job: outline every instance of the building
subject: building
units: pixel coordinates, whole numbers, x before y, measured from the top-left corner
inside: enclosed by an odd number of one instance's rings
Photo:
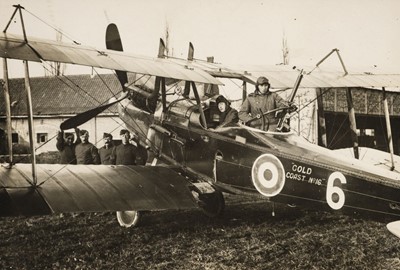
[[[359,146],[367,147],[389,152],[388,136],[383,103],[383,90],[360,88],[351,88],[353,103],[355,114]],[[350,125],[348,113],[348,104],[346,92],[347,88],[335,88],[331,89],[324,89],[323,102],[324,114],[326,125],[326,131],[328,147],[333,149],[352,147],[352,141],[349,127]],[[391,131],[392,135],[395,154],[400,154],[400,92],[396,91],[387,91],[386,96],[390,118]]]
[[[43,77],[35,77],[30,79],[32,96],[34,127],[34,134],[36,153],[40,153],[50,151],[56,151],[56,138],[61,123],[65,120],[80,113],[107,103],[111,98],[119,96],[122,88],[117,78],[114,74],[101,74],[96,76],[84,75],[71,75],[67,77],[63,76]],[[12,140],[15,153],[22,152],[26,152],[29,147],[29,138],[27,114],[26,95],[24,78],[9,79],[10,96],[12,120]],[[98,146],[102,146],[102,140],[103,132],[110,133],[118,137],[119,131],[123,126],[123,122],[119,119],[116,106],[113,106],[78,128],[88,130],[90,135],[90,141]],[[6,115],[4,98],[0,98],[0,154],[7,154],[6,126]],[[2,81],[1,88],[4,88],[4,81]],[[74,130],[68,130],[64,132],[74,132]],[[3,89],[1,89],[1,95],[3,95]]]
[[[352,134],[350,127],[348,98],[346,90],[350,90],[355,114],[356,128],[359,147],[367,147],[389,152],[389,142],[385,117],[383,101],[383,90],[356,87],[358,88],[305,88],[299,89],[295,103],[300,105],[299,107],[300,111],[298,115],[294,115],[291,122],[291,129],[295,131],[309,141],[333,149],[348,148],[353,147]],[[394,154],[400,154],[400,92],[393,90],[391,91],[386,91],[386,96],[390,118],[391,130],[393,141]],[[321,127],[320,119],[325,123],[325,128]],[[326,145],[322,141],[322,137],[325,133]]]

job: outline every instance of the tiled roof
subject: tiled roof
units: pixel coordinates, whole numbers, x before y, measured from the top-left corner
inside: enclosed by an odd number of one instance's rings
[[[33,111],[34,115],[47,115],[76,114],[106,103],[115,95],[119,96],[122,88],[115,74],[101,74],[93,77],[89,75],[77,75],[45,77],[36,77],[30,78],[30,82],[32,95]],[[25,85],[24,78],[9,79],[10,97],[12,108],[12,116],[27,115],[26,102]],[[0,115],[5,116],[5,104],[3,92],[3,82],[0,86],[1,91],[0,96]],[[116,106],[111,106],[111,112],[116,113]],[[110,112],[110,110],[106,110],[105,113]]]

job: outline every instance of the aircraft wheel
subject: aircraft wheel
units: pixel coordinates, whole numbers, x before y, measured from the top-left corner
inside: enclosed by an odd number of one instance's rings
[[[137,226],[140,220],[141,216],[141,212],[137,211],[117,211],[116,213],[117,219],[120,225],[121,226],[126,228],[133,227]]]
[[[216,191],[212,193],[206,193],[199,195],[200,205],[200,207],[205,215],[209,217],[214,218],[222,215],[225,208],[225,201],[222,192],[218,191]]]

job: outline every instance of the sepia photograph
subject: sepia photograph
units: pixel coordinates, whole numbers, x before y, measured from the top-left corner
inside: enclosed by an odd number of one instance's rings
[[[0,269],[366,269],[400,269],[400,24],[400,2],[395,0],[370,1],[352,0],[321,1],[313,0],[148,0],[84,1],[34,0],[1,0],[0,5],[0,207]]]

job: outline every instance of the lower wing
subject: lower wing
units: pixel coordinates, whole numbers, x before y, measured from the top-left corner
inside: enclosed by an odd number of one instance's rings
[[[0,169],[0,216],[35,215],[43,215],[67,212],[93,212],[139,210],[155,210],[196,208],[197,204],[191,192],[191,183],[183,176],[172,169],[165,167],[85,165],[38,164],[36,168],[37,184],[33,186],[32,175],[32,164],[17,164],[10,169],[2,167]]]

